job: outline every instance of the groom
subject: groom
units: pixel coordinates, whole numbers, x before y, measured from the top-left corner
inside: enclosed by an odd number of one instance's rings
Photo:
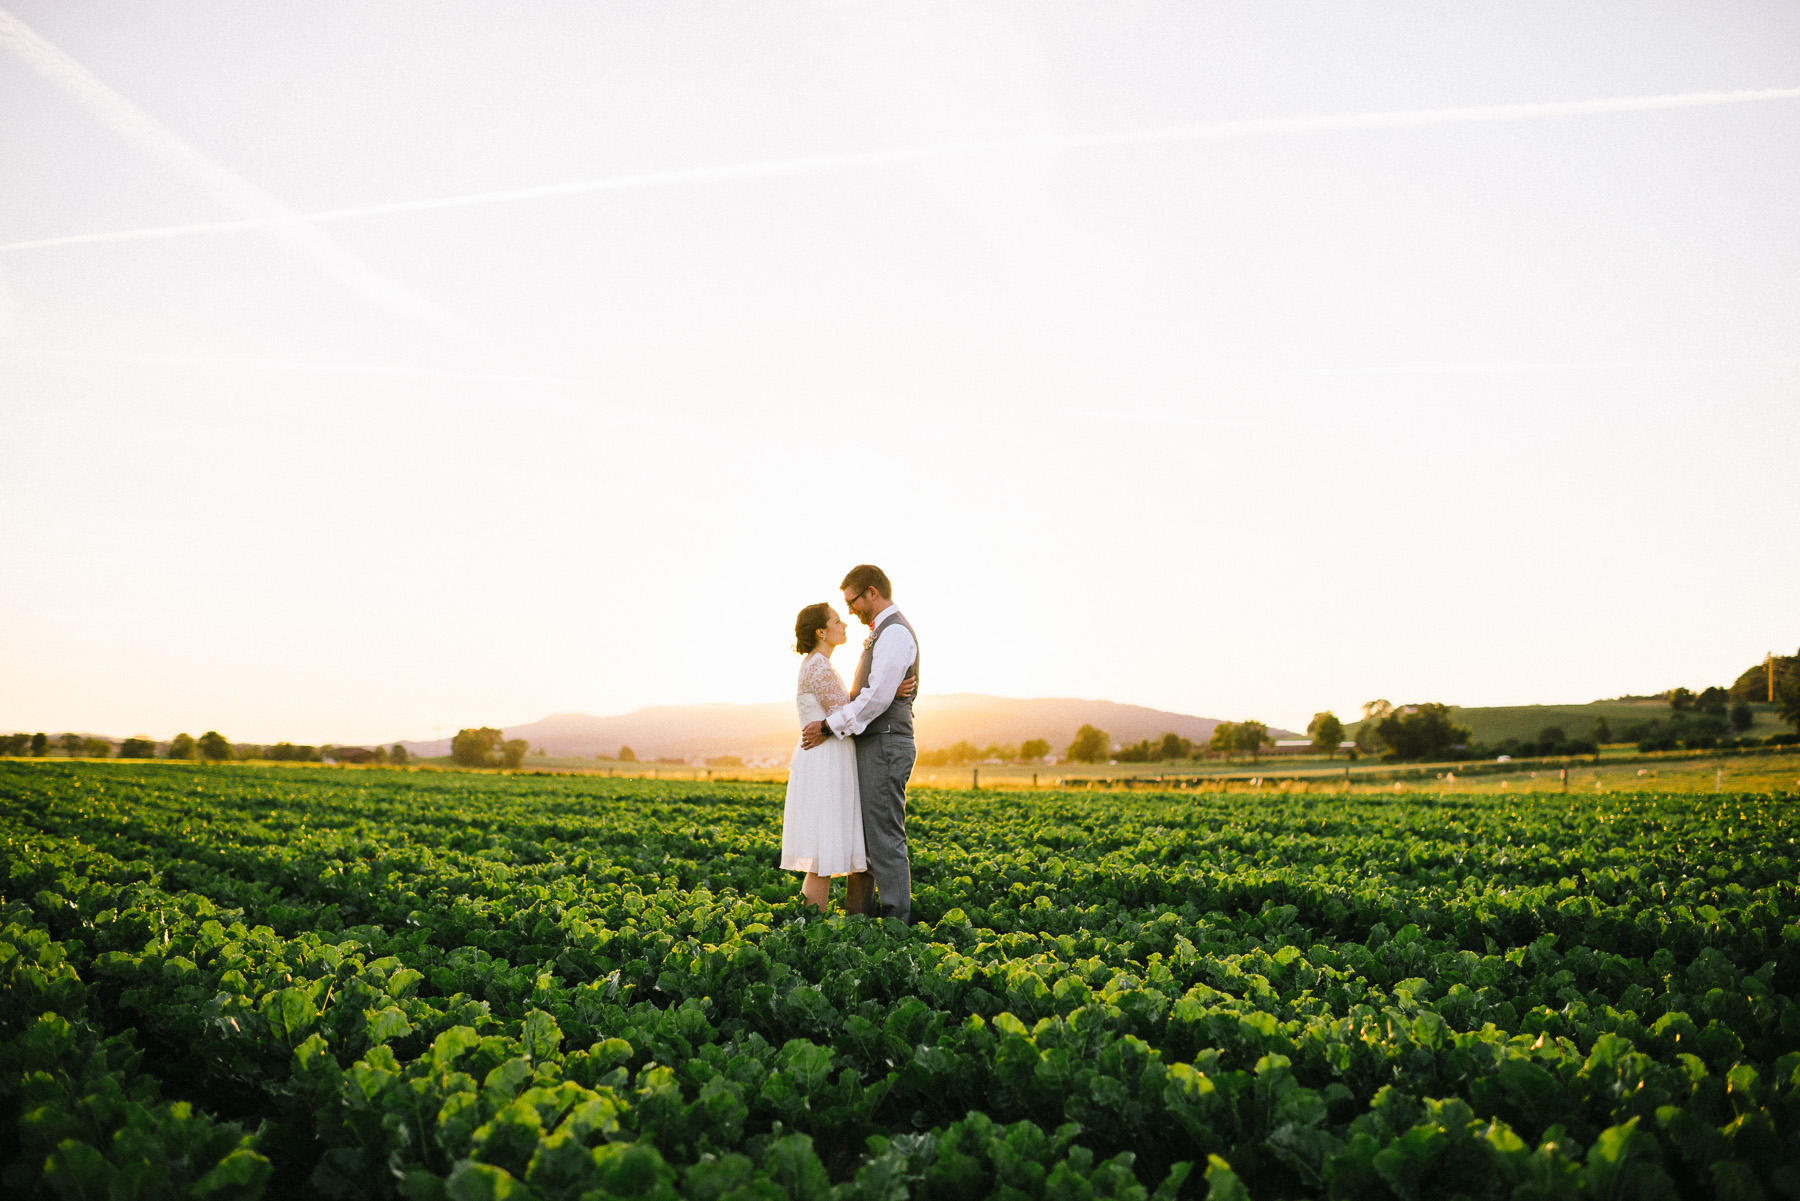
[[[845,909],[851,913],[873,912],[910,922],[910,866],[905,827],[905,790],[916,758],[912,698],[895,696],[903,680],[917,678],[919,653],[914,630],[892,602],[890,580],[880,568],[866,564],[852,568],[840,585],[846,606],[871,630],[856,670],[849,703],[819,722],[804,726],[802,744],[809,748],[822,744],[827,737],[854,736],[868,871],[850,875]],[[881,908],[873,909],[871,890],[879,889]]]

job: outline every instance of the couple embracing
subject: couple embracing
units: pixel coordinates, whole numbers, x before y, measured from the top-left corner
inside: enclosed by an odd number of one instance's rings
[[[846,624],[834,607],[824,602],[802,608],[795,623],[796,650],[803,655],[796,697],[803,734],[791,760],[783,822],[781,868],[805,873],[802,896],[821,911],[828,911],[831,877],[847,876],[846,912],[910,920],[910,865],[905,827],[905,790],[917,755],[913,730],[913,698],[917,690],[919,652],[914,630],[893,603],[889,578],[876,566],[864,564],[851,569],[840,585],[845,606],[869,629],[850,689],[829,661],[833,651],[847,640]]]

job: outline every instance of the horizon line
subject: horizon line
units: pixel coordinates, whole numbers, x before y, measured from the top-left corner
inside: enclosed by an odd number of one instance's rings
[[[635,709],[614,714],[593,714],[570,710],[548,714],[533,721],[502,724],[501,731],[516,729],[561,716],[583,717],[604,720],[633,716],[653,709],[749,708],[791,703],[787,697],[771,701],[755,702],[714,701],[642,705]],[[1061,696],[1020,697],[986,693],[956,692],[920,695],[940,698],[971,697],[1005,701],[1067,701],[1090,704],[1108,704],[1206,721],[1261,720],[1253,718],[1233,719],[1162,709],[1155,706],[1097,698]],[[1506,704],[1464,705],[1441,701],[1454,710],[1557,708],[1575,708],[1605,704],[1628,704],[1664,700],[1665,694],[1627,694],[1584,701],[1536,701]],[[369,748],[404,743],[419,744],[452,740],[455,734],[415,738],[397,738],[357,741],[324,740],[316,744],[298,743],[294,744]],[[122,736],[99,734],[92,730],[67,729],[56,733],[74,732],[84,736],[103,737],[117,741],[137,737],[163,743],[176,736],[153,735],[142,731]],[[276,745],[249,739],[232,739],[233,744]],[[1353,716],[1343,719],[1346,726],[1358,724],[1363,718]],[[1276,722],[1265,722],[1272,729],[1288,729]]]

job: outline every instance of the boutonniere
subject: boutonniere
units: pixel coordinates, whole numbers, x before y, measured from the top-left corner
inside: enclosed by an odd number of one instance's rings
[[[872,630],[863,641],[862,645],[864,649],[870,648],[876,640],[876,633]]]

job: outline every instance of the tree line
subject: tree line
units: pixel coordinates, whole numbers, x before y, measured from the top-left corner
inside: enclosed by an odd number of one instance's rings
[[[616,755],[611,757],[612,761],[623,763],[640,763],[639,757],[630,745],[623,745]],[[641,761],[655,765],[685,766],[688,761],[680,757],[658,757]],[[741,761],[737,764],[716,764],[710,759],[706,761],[708,766],[742,766]],[[604,761],[609,758],[604,755],[596,755],[596,760]]]
[[[1566,757],[1598,755],[1601,745],[1633,742],[1642,753],[1683,749],[1696,750],[1800,743],[1800,656],[1782,656],[1744,671],[1730,687],[1710,686],[1697,692],[1681,686],[1658,695],[1667,703],[1666,716],[1649,716],[1614,727],[1605,716],[1596,716],[1588,731],[1571,733],[1558,725],[1544,727],[1535,738],[1507,738],[1493,745],[1475,744],[1469,729],[1452,723],[1449,706],[1434,702],[1396,707],[1385,700],[1366,702],[1356,736],[1357,750],[1395,760],[1452,760],[1499,757]],[[1768,701],[1771,671],[1776,712],[1795,732],[1761,739],[1744,736],[1755,721],[1754,703]],[[1618,698],[1625,701],[1659,699],[1654,696]]]
[[[1063,761],[1090,764],[1100,762],[1139,763],[1195,761],[1244,755],[1254,760],[1275,745],[1266,722],[1249,719],[1218,723],[1204,745],[1173,732],[1116,747],[1109,733],[1090,724],[1083,724],[1062,754]],[[984,762],[1028,763],[1048,760],[1053,746],[1049,739],[1032,739],[1016,746],[993,743],[983,749],[966,740],[946,747],[920,753],[919,766],[953,766]],[[1308,730],[1314,749],[1333,757],[1343,737],[1344,727],[1336,716],[1328,712],[1316,714]]]
[[[1663,699],[1667,705],[1666,715],[1645,718],[1622,724],[1615,732],[1603,716],[1594,721],[1590,739],[1570,743],[1635,743],[1641,753],[1681,749],[1700,750],[1760,745],[1792,745],[1800,742],[1800,653],[1793,656],[1774,656],[1743,671],[1729,687],[1709,686],[1697,691],[1680,686],[1649,697],[1620,699]],[[1754,705],[1769,703],[1771,695],[1778,718],[1795,729],[1793,734],[1776,734],[1762,739],[1745,736],[1756,720]],[[1551,736],[1562,732],[1552,727],[1541,734],[1535,754],[1559,754],[1567,751],[1544,749]],[[1503,743],[1501,750],[1518,754]],[[1534,753],[1528,742],[1523,753]]]
[[[1685,687],[1672,688],[1664,694],[1669,709],[1666,717],[1642,719],[1621,727],[1618,740],[1637,743],[1642,752],[1669,750],[1681,747],[1696,749],[1764,744],[1779,745],[1800,741],[1800,655],[1773,657],[1772,663],[1758,664],[1740,674],[1730,687],[1710,686],[1696,692]],[[1744,736],[1755,721],[1754,703],[1767,703],[1772,691],[1777,716],[1796,730],[1794,735],[1774,735],[1761,740]]]
[[[109,740],[72,733],[64,733],[53,742],[47,733],[39,732],[35,734],[17,733],[0,737],[0,755],[20,757],[47,757],[54,745],[69,757],[110,757],[114,747]]]
[[[1104,760],[1125,763],[1196,761],[1245,755],[1254,761],[1275,745],[1267,724],[1257,719],[1217,722],[1204,745],[1168,731],[1159,739],[1147,739],[1115,749],[1107,732],[1084,724],[1064,754],[1068,761],[1092,763]],[[1307,730],[1313,750],[1334,758],[1345,731],[1340,720],[1331,712],[1316,713]]]
[[[948,747],[922,752],[918,756],[918,765],[928,767],[953,766],[994,761],[1009,763],[1025,763],[1038,762],[1048,758],[1051,752],[1051,742],[1046,739],[1030,739],[1016,745],[994,743],[982,748],[966,740],[960,741]]]
[[[0,735],[0,756],[49,757],[53,747],[69,758],[114,758],[128,760],[167,760],[205,762],[266,761],[407,764],[413,758],[402,744],[380,747],[294,744],[284,741],[273,744],[234,743],[215,730],[209,730],[197,738],[184,731],[164,744],[144,736],[127,737],[115,745],[111,740],[69,732],[52,739],[47,733]]]
[[[1110,761],[1125,763],[1170,762],[1244,753],[1254,757],[1273,744],[1266,724],[1256,720],[1220,723],[1204,746],[1173,732],[1127,745],[1115,746],[1109,733],[1091,724],[1083,724],[1061,756],[1067,762],[1091,763]],[[1016,746],[993,743],[983,749],[966,740],[947,747],[920,753],[920,766],[950,766],[992,761],[1020,763],[1039,762],[1049,759],[1053,747],[1049,739],[1028,740]]]

